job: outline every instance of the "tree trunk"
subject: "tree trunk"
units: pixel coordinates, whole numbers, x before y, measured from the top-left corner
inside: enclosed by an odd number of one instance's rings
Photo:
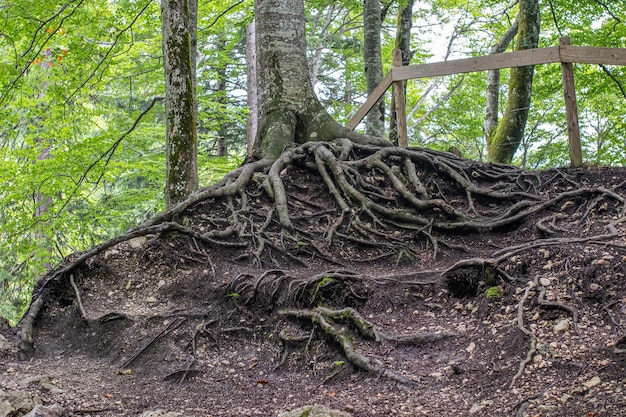
[[[389,144],[385,140],[360,135],[338,124],[324,109],[315,95],[310,80],[306,54],[304,10],[303,0],[255,0],[255,16],[258,60],[259,116],[259,125],[254,148],[256,156],[272,159],[278,158],[284,149],[295,143],[303,143],[307,141],[329,141],[339,137],[372,143]]]
[[[499,119],[499,98],[500,76],[500,70],[497,69],[488,71],[487,87],[486,92],[486,105],[485,114],[484,133],[488,144],[497,127]],[[491,54],[503,53],[516,35],[518,30],[518,22],[516,20],[495,45],[491,48]]]
[[[252,152],[257,131],[258,123],[258,99],[257,76],[257,57],[256,44],[255,23],[254,21],[246,26],[246,55],[247,77],[247,103],[249,111],[247,122],[247,154],[251,154]]]
[[[412,22],[412,15],[414,0],[408,0],[405,6],[400,5],[398,12],[396,30],[395,47],[401,51],[402,55],[402,65],[405,66],[409,65],[412,57],[411,47],[410,49]],[[397,121],[395,100],[392,100],[390,107],[389,136],[390,141],[397,145],[398,141]],[[393,97],[396,97],[396,83],[393,86]],[[403,85],[406,97],[406,81]]]
[[[197,165],[197,149],[196,102],[194,81],[195,77],[194,56],[192,47],[195,37],[195,28],[192,24],[190,5],[191,0],[161,0],[163,48],[166,88],[166,150],[167,166],[165,194],[167,208],[184,200],[198,188]]]
[[[363,0],[363,7],[364,31],[364,45],[363,49],[364,57],[364,68],[367,87],[367,93],[371,94],[381,81],[383,77],[380,34],[382,25],[381,18],[381,8],[379,0]],[[380,137],[384,137],[384,126],[385,104],[382,98],[368,114],[366,120],[366,134]]]
[[[225,110],[227,106],[227,67],[226,63],[219,63],[216,69],[217,78],[216,93],[216,102]],[[223,157],[227,156],[226,138],[228,131],[228,120],[221,120],[217,134],[216,147],[216,155],[219,157]],[[217,48],[219,54],[223,53],[226,48],[226,40],[222,37],[218,35]]]
[[[494,134],[487,143],[488,160],[493,162],[510,163],[524,135],[531,97],[534,66],[511,68],[507,106],[503,116],[496,129]],[[539,0],[521,0],[518,18],[519,26],[516,41],[516,50],[522,50],[536,48],[538,44],[540,24]]]

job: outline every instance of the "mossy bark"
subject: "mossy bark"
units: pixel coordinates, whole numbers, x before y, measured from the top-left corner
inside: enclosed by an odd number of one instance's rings
[[[197,165],[197,140],[195,82],[195,71],[192,45],[195,41],[195,28],[192,23],[189,0],[161,0],[164,66],[166,86],[166,153],[167,165],[165,193],[166,204],[169,208],[184,200],[198,188]]]
[[[492,136],[488,134],[487,146],[488,158],[490,162],[510,163],[523,137],[531,101],[532,85],[534,70],[534,66],[511,68],[507,105],[502,118],[499,122]],[[520,0],[520,8],[518,18],[518,33],[516,39],[516,50],[522,50],[536,48],[538,44],[540,24],[539,0]]]
[[[256,0],[255,5],[256,35],[258,59],[259,112],[258,131],[255,142],[254,151],[258,156],[274,160],[278,158],[284,149],[296,143],[300,144],[309,141],[328,141],[342,137],[360,141],[366,140],[381,145],[388,145],[387,141],[360,135],[337,123],[324,109],[315,95],[310,79],[306,54],[306,47],[304,13],[304,5],[302,0]]]

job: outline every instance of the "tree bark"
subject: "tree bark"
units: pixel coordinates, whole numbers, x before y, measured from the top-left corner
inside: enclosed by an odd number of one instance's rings
[[[411,47],[412,13],[413,12],[414,0],[408,0],[405,6],[400,5],[398,12],[396,30],[395,47],[401,51],[402,55],[402,65],[405,66],[409,65],[412,57]],[[390,107],[389,134],[389,138],[394,144],[398,145],[398,136],[396,110],[395,100],[392,100]],[[396,83],[393,86],[393,96],[396,97]],[[405,95],[406,97],[406,81],[403,85]]]
[[[524,135],[531,98],[534,66],[511,68],[507,105],[502,118],[498,124],[494,134],[487,143],[488,160],[493,162],[510,163]],[[536,48],[538,44],[540,24],[539,0],[520,0],[520,8],[518,18],[518,34],[516,40],[516,50],[522,50]]]
[[[364,57],[364,68],[368,95],[371,94],[381,81],[383,77],[380,34],[382,25],[381,16],[381,8],[379,0],[363,0],[363,7],[364,31],[364,45],[363,49]],[[368,114],[366,120],[366,134],[380,137],[384,137],[384,126],[385,104],[382,98]]]
[[[220,104],[221,107],[225,109],[227,106],[227,67],[226,63],[219,63],[216,69],[217,78],[216,93],[216,102]],[[219,157],[223,157],[227,156],[227,152],[226,137],[228,133],[228,124],[227,120],[221,120],[217,134],[216,147],[216,155]],[[226,41],[222,36],[218,36],[217,43],[217,49],[220,54],[226,49]]]
[[[166,110],[166,153],[167,165],[165,193],[166,205],[170,207],[184,200],[198,188],[197,165],[197,110],[194,81],[195,77],[194,56],[192,45],[195,38],[195,28],[192,24],[192,18],[190,8],[190,0],[161,0],[163,48],[166,92],[165,106]]]
[[[497,127],[499,119],[499,98],[500,76],[500,70],[497,69],[488,71],[486,95],[485,121],[484,126],[484,133],[488,144]],[[491,54],[503,53],[516,35],[518,30],[518,22],[516,20],[495,45],[491,48]]]
[[[304,10],[303,0],[255,0],[255,16],[258,60],[259,116],[259,124],[254,149],[255,156],[273,159],[278,158],[283,150],[295,143],[303,143],[307,141],[328,141],[341,137],[368,143],[389,144],[384,140],[360,135],[337,123],[324,109],[317,98],[311,85],[306,53]]]
[[[247,153],[251,155],[253,148],[258,126],[258,98],[257,75],[257,62],[256,39],[255,23],[254,21],[246,26],[246,55],[247,77],[247,103],[249,111],[247,122]]]

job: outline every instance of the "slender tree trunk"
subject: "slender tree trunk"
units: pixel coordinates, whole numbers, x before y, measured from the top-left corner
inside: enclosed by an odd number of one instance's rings
[[[227,105],[227,96],[226,91],[227,83],[227,65],[224,63],[219,63],[216,69],[217,78],[216,93],[216,102],[220,104],[225,109]],[[227,156],[226,140],[228,123],[226,120],[222,120],[218,129],[217,142],[217,151],[216,153],[218,157],[222,157]],[[226,48],[226,41],[223,37],[219,36],[217,42],[218,43],[217,47],[218,53],[222,53]]]
[[[311,83],[315,86],[317,79],[322,58],[322,54],[324,47],[324,45],[328,43],[329,33],[329,28],[333,18],[336,6],[335,4],[331,3],[328,7],[326,11],[326,15],[323,22],[320,35],[319,44],[309,62]]]
[[[500,76],[500,70],[489,70],[488,73],[486,95],[486,104],[485,115],[484,132],[487,143],[489,143],[494,132],[498,124],[499,118],[499,98]],[[495,45],[491,48],[491,54],[503,53],[516,35],[518,30],[518,22],[516,20]]]
[[[246,54],[247,76],[247,103],[249,111],[247,122],[247,153],[251,155],[258,127],[258,98],[257,75],[257,55],[256,46],[255,23],[254,21],[246,26]]]
[[[381,8],[379,0],[363,0],[363,7],[364,31],[364,67],[368,94],[370,95],[383,78],[380,35],[382,26],[381,17]],[[385,104],[382,98],[368,114],[366,120],[366,134],[380,137],[384,137],[384,126]]]
[[[194,82],[195,78],[194,55],[192,44],[195,38],[195,28],[192,24],[190,8],[190,0],[161,0],[163,48],[166,88],[166,151],[167,167],[165,193],[166,205],[170,207],[184,200],[198,188],[197,167],[197,108]]]
[[[398,12],[396,30],[395,47],[401,51],[402,55],[402,66],[409,65],[412,57],[411,46],[412,15],[414,3],[414,0],[408,0],[405,6],[400,5]],[[398,136],[395,99],[391,101],[390,109],[389,132],[389,137],[392,142],[397,145],[398,141]],[[393,86],[393,97],[396,97],[396,83]],[[406,95],[406,83],[404,83],[405,97]]]
[[[493,162],[510,163],[524,135],[531,99],[534,66],[511,68],[507,106],[500,122],[487,144],[488,160]],[[520,0],[520,9],[518,17],[519,26],[516,41],[516,50],[522,50],[536,48],[538,44],[540,24],[539,0]]]

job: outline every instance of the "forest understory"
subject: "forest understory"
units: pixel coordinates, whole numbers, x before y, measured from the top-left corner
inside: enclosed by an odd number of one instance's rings
[[[311,142],[287,149],[277,161],[250,160],[219,183],[199,191],[184,202],[111,241],[70,257],[39,280],[31,306],[18,327],[3,332],[14,344],[0,355],[0,390],[26,390],[49,404],[59,404],[68,415],[137,415],[156,408],[192,416],[271,416],[306,404],[321,403],[354,415],[625,416],[626,309],[625,260],[626,171],[621,168],[590,167],[532,172],[505,165],[476,163],[447,153],[415,148],[381,147],[338,140],[331,143]]]

